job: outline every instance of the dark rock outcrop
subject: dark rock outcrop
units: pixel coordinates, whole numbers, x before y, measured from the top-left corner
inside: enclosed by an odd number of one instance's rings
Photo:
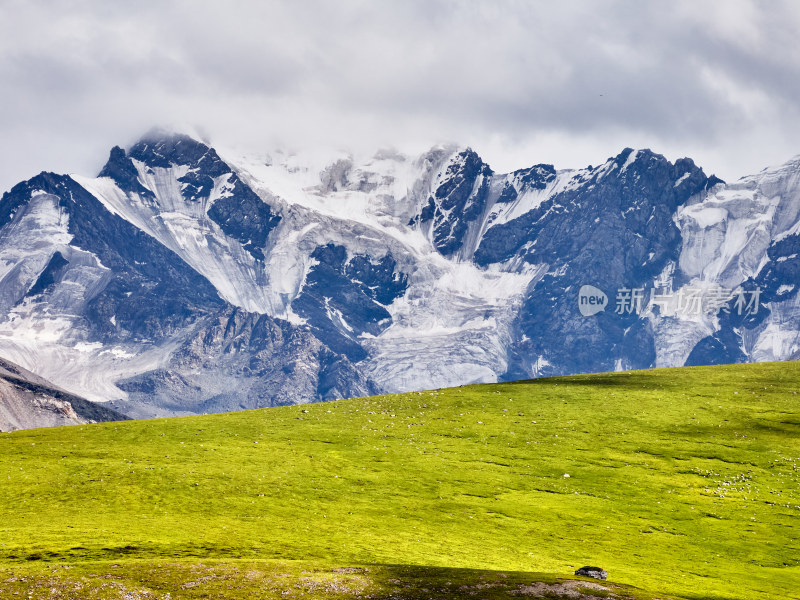
[[[428,225],[431,229],[431,236],[433,244],[440,253],[446,256],[454,254],[462,247],[465,235],[471,223],[476,221],[484,212],[489,194],[489,185],[493,171],[473,150],[467,149],[456,156],[444,173],[435,192],[429,198],[419,216],[420,223]]]
[[[357,255],[348,258],[346,249],[342,246],[328,244],[315,249],[311,256],[316,262],[307,275],[303,290],[292,305],[297,314],[305,318],[316,336],[336,352],[346,355],[354,363],[367,357],[357,337],[363,333],[377,335],[391,324],[391,314],[384,308],[405,291],[407,284],[407,277],[396,270],[396,262],[389,253],[378,261],[366,255]]]
[[[596,579],[602,580],[606,580],[609,574],[604,570],[598,567],[589,566],[585,566],[575,571],[575,575],[589,577]]]

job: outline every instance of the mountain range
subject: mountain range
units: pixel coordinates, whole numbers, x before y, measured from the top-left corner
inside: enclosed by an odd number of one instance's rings
[[[135,418],[217,412],[550,375],[671,366],[800,359],[800,157],[729,184],[707,174],[688,157],[673,162],[649,150],[626,149],[600,165],[574,170],[539,164],[510,173],[496,173],[472,148],[438,146],[416,157],[385,149],[370,156],[337,155],[323,158],[277,151],[254,156],[218,147],[187,135],[153,130],[129,148],[115,147],[97,177],[42,173],[13,187],[0,201],[0,355],[71,392]]]

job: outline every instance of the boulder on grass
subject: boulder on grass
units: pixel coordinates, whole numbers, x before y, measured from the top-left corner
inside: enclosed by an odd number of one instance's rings
[[[608,575],[606,571],[598,567],[589,566],[585,566],[575,571],[575,575],[584,576],[593,578],[601,580],[606,580]]]

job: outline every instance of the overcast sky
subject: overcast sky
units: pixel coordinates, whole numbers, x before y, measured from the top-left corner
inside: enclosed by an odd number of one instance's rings
[[[339,1],[143,2],[0,0],[0,190],[44,170],[95,175],[113,145],[129,145],[151,127],[189,124],[207,132],[212,142],[262,149],[281,145],[301,150],[306,147],[374,148],[389,146],[412,150],[450,141],[471,146],[500,172],[548,161],[560,168],[595,165],[626,147],[649,147],[673,159],[689,155],[707,171],[731,180],[800,154],[800,2],[735,0],[700,1],[580,0],[559,2],[435,0]]]

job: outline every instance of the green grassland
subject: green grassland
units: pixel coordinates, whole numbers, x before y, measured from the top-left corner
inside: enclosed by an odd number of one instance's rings
[[[555,586],[547,592],[557,596],[575,569],[590,563],[609,571],[607,590],[582,586],[584,597],[732,599],[800,598],[800,362],[640,371],[475,386],[216,415],[0,433],[0,597],[85,598],[516,598],[536,595],[535,581]]]

